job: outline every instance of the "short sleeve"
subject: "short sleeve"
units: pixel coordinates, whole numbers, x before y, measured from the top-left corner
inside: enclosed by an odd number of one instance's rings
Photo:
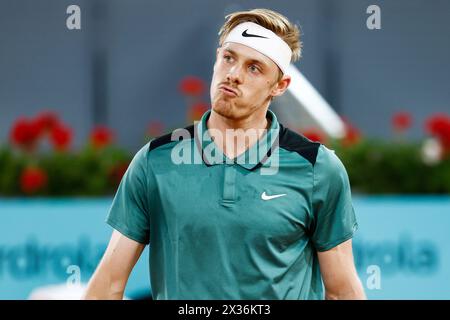
[[[147,244],[149,243],[150,220],[147,196],[148,194],[148,166],[149,144],[147,144],[137,152],[123,177],[116,193],[106,219],[106,223],[127,237],[140,243]]]
[[[314,169],[314,183],[312,196],[313,216],[313,221],[311,233],[312,242],[318,251],[327,251],[347,240],[353,237],[354,232],[357,230],[358,226],[351,197],[351,192],[349,180],[345,167],[333,151],[322,145],[319,148]]]

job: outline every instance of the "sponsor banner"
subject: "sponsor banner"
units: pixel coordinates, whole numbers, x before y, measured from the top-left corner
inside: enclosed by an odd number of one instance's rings
[[[450,197],[368,197],[354,196],[354,204],[359,224],[359,228],[354,239],[355,264],[368,297],[372,299],[450,299]],[[98,199],[52,199],[20,200],[0,199],[0,299],[27,299],[34,288],[55,284],[73,284],[77,282],[86,283],[94,271],[107,245],[112,230],[104,221],[112,198]],[[150,286],[148,270],[148,246],[133,271],[124,294],[131,298],[144,298],[150,296]]]

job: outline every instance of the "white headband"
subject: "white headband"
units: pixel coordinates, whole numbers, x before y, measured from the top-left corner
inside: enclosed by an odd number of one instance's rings
[[[230,31],[223,43],[232,42],[242,44],[252,48],[265,55],[278,65],[282,72],[286,75],[291,59],[292,51],[286,42],[284,41],[272,31],[252,22],[245,22],[238,25]]]

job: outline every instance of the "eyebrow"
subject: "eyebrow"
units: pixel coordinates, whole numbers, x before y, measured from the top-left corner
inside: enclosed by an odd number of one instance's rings
[[[259,60],[255,59],[250,59],[250,62],[253,63],[259,64],[260,66],[264,68],[267,67],[266,63],[263,62]],[[223,49],[227,52],[235,56],[239,55],[234,51],[230,49],[225,48],[227,49]]]

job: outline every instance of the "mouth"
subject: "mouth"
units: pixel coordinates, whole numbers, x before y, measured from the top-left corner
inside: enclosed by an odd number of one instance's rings
[[[236,90],[233,89],[225,85],[221,85],[220,87],[219,85],[219,90],[223,92],[225,94],[229,96],[236,96],[238,95]]]

